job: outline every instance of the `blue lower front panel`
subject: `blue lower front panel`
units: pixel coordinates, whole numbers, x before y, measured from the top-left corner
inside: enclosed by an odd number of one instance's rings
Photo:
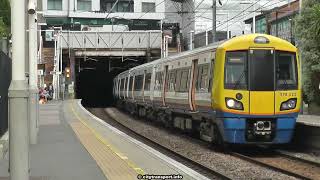
[[[296,121],[296,118],[292,117],[284,118],[286,117],[280,117],[282,118],[277,118],[275,119],[276,123],[276,125],[274,133],[274,139],[273,137],[271,141],[265,141],[267,142],[261,141],[257,142],[247,141],[246,136],[246,121],[250,120],[251,119],[241,118],[220,118],[216,119],[221,133],[223,138],[225,142],[229,143],[242,144],[281,144],[288,143],[291,141]]]

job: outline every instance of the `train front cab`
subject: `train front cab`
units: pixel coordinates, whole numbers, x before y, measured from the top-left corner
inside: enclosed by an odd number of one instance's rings
[[[215,79],[212,96],[216,119],[215,120],[218,126],[224,142],[235,144],[282,144],[287,143],[291,140],[300,106],[301,96],[301,88],[299,68],[299,61],[297,57],[297,49],[288,42],[272,36],[255,34],[235,38],[221,45],[218,49],[216,54]]]

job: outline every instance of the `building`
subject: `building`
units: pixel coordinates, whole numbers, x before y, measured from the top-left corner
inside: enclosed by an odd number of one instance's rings
[[[89,26],[93,26],[114,25],[121,24],[129,26],[130,29],[143,29],[147,30],[154,29],[160,29],[160,20],[164,19],[165,3],[158,3],[154,0],[121,0],[115,5],[116,0],[42,0],[43,15],[46,20],[47,25],[63,25],[67,29],[68,29],[75,25]]]
[[[194,48],[196,48],[206,46],[206,43],[211,44],[213,39],[212,36],[212,30],[205,32],[201,32],[194,35],[194,39],[193,44],[194,42]],[[217,31],[216,34],[217,38],[216,36],[217,41],[219,41],[226,40],[228,35],[227,31]],[[207,41],[206,39],[207,37]]]
[[[273,9],[270,14],[268,20],[269,26],[270,24],[270,29],[269,33],[274,36],[276,36],[286,40],[292,43],[293,44],[295,44],[294,32],[294,27],[293,20],[295,16],[299,13],[299,0],[295,1],[277,8]]]
[[[256,33],[268,34],[267,21],[267,19],[266,14],[262,13],[264,14],[257,15],[256,18],[256,22],[255,27]],[[245,24],[249,24],[251,29],[251,32],[253,32],[253,18],[249,18],[249,19],[244,20]]]
[[[295,44],[294,29],[294,22],[293,20],[295,16],[299,13],[299,0],[298,0],[291,2],[282,6],[271,9],[272,10],[262,12],[262,14],[256,16],[256,33],[264,33],[279,37],[288,41],[292,43],[293,44]],[[249,18],[244,21],[246,24],[250,24],[252,30],[253,18]]]

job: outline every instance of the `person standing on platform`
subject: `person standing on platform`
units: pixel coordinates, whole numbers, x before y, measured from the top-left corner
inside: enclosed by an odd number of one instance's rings
[[[49,94],[50,96],[51,101],[53,98],[54,89],[52,83],[50,83],[48,89]]]

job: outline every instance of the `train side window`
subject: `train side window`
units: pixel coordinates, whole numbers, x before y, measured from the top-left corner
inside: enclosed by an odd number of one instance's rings
[[[150,90],[151,78],[151,73],[147,73],[145,76],[145,85],[144,89],[145,91],[149,91]]]
[[[127,78],[124,78],[124,86],[123,90],[125,91],[126,90],[127,82]]]
[[[175,91],[176,83],[176,72],[177,71],[173,70],[169,72],[168,82],[167,87],[169,88],[166,90],[170,92]]]
[[[198,70],[197,87],[196,87],[198,91],[205,92],[207,92],[208,86],[208,68],[209,66],[210,65],[207,64],[199,66]]]
[[[124,79],[121,79],[121,91],[125,90],[124,89]]]
[[[128,89],[129,77],[124,78],[126,79],[125,87],[125,91],[129,90]]]
[[[133,81],[133,76],[130,76],[129,87],[129,91],[132,91]]]
[[[136,91],[140,91],[142,89],[143,83],[143,76],[145,75],[138,75],[136,76],[135,77],[134,90]]]
[[[181,78],[182,70],[180,69],[181,70],[177,70],[176,73],[176,89],[174,89],[178,92],[180,92],[180,88]]]
[[[187,92],[188,90],[189,84],[189,80],[188,82],[189,78],[189,69],[184,69],[183,71],[182,69],[180,83],[179,92]]]
[[[158,72],[156,73],[155,82],[155,90],[160,91],[162,87],[162,79],[163,73],[162,72]]]

